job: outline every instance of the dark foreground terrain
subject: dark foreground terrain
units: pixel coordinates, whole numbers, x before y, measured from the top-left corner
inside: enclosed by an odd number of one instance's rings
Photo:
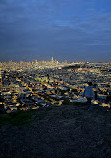
[[[88,111],[84,105],[71,105],[65,106],[63,106],[38,109],[32,113],[30,123],[25,124],[21,125],[16,125],[8,124],[0,126],[0,158],[97,158],[111,158],[111,112],[103,108],[95,106]],[[25,116],[24,119],[28,119]]]

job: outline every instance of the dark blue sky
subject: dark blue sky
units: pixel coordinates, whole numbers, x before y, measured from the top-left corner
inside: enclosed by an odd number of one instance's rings
[[[52,57],[58,60],[78,61],[107,62],[111,62],[111,0],[0,0],[0,61],[17,60],[36,60],[34,59],[43,60],[48,60]]]

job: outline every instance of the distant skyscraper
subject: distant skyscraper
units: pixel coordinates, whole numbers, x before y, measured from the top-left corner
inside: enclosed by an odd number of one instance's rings
[[[52,56],[51,61],[53,64],[54,62],[54,60]]]
[[[54,60],[52,56],[51,60],[53,63]]]

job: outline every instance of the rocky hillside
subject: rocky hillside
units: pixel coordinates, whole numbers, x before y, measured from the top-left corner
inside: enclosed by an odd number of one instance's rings
[[[0,128],[0,158],[97,158],[111,158],[111,111],[101,107],[94,106],[88,111],[84,105],[63,105],[65,106],[52,107],[39,109],[35,111],[31,112],[31,117],[30,121],[26,124],[20,125],[15,126],[11,124],[2,125]],[[25,116],[24,119],[28,119]],[[15,117],[12,118],[15,119]]]

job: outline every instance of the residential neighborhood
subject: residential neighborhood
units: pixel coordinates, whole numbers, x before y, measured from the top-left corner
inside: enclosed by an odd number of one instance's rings
[[[13,112],[17,110],[37,109],[41,107],[46,107],[55,105],[59,106],[63,104],[73,104],[78,103],[85,104],[87,99],[82,96],[84,90],[90,80],[93,84],[93,89],[95,93],[95,101],[92,102],[92,104],[97,104],[100,106],[106,106],[110,108],[111,104],[111,63],[90,63],[86,62],[86,63],[81,62],[77,63],[69,63],[66,61],[61,63],[53,59],[50,61],[45,61],[25,62],[22,61],[18,62],[9,61],[8,63],[0,63],[0,106],[4,108],[7,113]]]

